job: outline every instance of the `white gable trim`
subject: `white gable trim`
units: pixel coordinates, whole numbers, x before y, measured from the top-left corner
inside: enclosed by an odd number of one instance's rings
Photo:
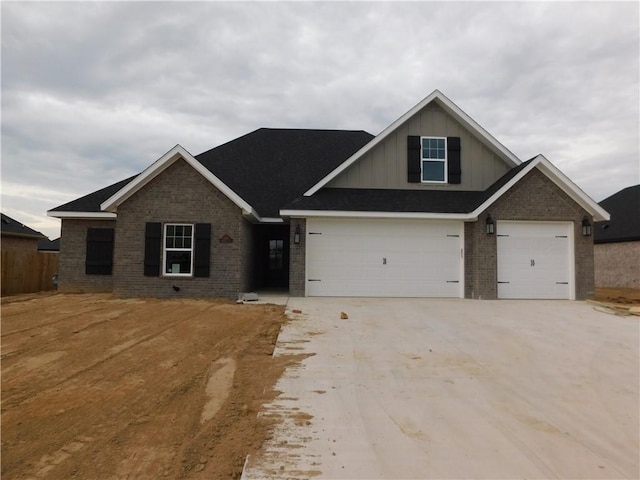
[[[384,140],[387,136],[433,101],[437,101],[440,106],[462,124],[476,134],[502,158],[512,167],[514,167],[522,163],[517,157],[456,105],[437,89],[410,110],[386,128],[372,140],[355,153],[339,166],[322,179],[304,194],[304,196],[310,196],[316,193],[320,189],[328,184],[333,179]]]
[[[117,207],[165,170],[176,161],[182,158],[192,167],[225,195],[236,205],[245,212],[259,218],[253,208],[211,172],[207,169],[199,162],[185,149],[181,145],[176,145],[151,165],[125,186],[101,204],[101,210],[116,213]]]
[[[493,195],[471,213],[476,218],[492,204],[511,188],[533,169],[537,168],[578,204],[593,216],[593,221],[602,221],[610,219],[610,215],[558,169],[553,165],[542,155],[538,155],[533,160],[508,182]]]
[[[92,219],[101,220],[114,219],[118,216],[114,213],[106,212],[83,212],[61,211],[53,211],[49,210],[51,211],[47,211],[47,216],[56,218],[65,219]]]

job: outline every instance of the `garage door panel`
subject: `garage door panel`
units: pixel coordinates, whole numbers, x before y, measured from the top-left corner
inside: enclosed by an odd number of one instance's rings
[[[462,222],[429,222],[425,221],[350,219],[308,219],[307,230],[318,234],[307,236],[307,278],[315,281],[307,283],[307,294],[311,296],[340,296],[461,297],[461,266]]]
[[[569,299],[572,295],[571,270],[572,252],[571,237],[571,224],[566,222],[499,222],[497,243],[498,255],[498,298],[509,298]]]

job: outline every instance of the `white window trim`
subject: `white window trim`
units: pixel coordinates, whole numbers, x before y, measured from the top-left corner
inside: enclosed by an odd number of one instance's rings
[[[193,277],[194,269],[194,259],[195,247],[194,242],[195,226],[194,224],[180,223],[165,223],[163,226],[163,237],[162,235],[163,255],[162,268],[163,276],[168,277]],[[167,226],[191,226],[191,248],[167,248],[166,246]],[[190,273],[166,273],[166,264],[167,250],[172,251],[186,251],[191,252]]]
[[[421,183],[426,184],[448,184],[448,150],[447,139],[446,137],[426,136],[421,136],[420,147],[420,160],[421,174],[420,172]],[[444,159],[427,159],[423,158],[423,148],[422,143],[424,139],[440,139],[444,140],[444,155],[445,155]],[[423,173],[423,166],[425,161],[438,161],[444,163],[444,181],[434,180],[424,180]]]

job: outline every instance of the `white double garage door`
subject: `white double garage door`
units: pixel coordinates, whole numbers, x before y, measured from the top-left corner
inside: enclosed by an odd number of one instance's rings
[[[464,297],[464,225],[462,221],[445,221],[402,219],[308,218],[307,222],[306,249],[306,296],[402,297]],[[499,222],[497,226],[498,234],[498,298],[573,298],[572,274],[573,267],[571,224],[566,222]]]

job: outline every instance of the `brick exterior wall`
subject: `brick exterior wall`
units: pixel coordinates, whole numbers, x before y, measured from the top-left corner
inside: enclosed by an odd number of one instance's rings
[[[593,219],[577,204],[539,170],[534,169],[481,215],[477,221],[465,225],[466,245],[465,272],[465,297],[470,298],[497,299],[497,236],[485,234],[485,222],[489,213],[495,222],[511,220],[532,221],[572,221],[574,226],[575,282],[576,299],[585,299],[594,294],[594,264],[593,237],[583,237],[581,231],[581,222],[586,215],[593,224]]]
[[[596,244],[594,247],[595,265],[595,285],[598,287],[617,287],[640,288],[640,241],[627,242]]]
[[[305,280],[306,238],[306,219],[300,218],[292,218],[290,222],[290,251],[289,274],[289,292],[290,296],[299,297],[305,296],[306,289]],[[295,230],[298,225],[300,228],[300,243],[296,245],[294,241]]]
[[[33,252],[38,251],[38,239],[36,238],[16,237],[8,235],[2,235],[0,242],[2,250],[16,251],[27,252]]]
[[[58,291],[66,293],[76,293],[87,292],[91,293],[106,292],[111,292],[113,288],[113,276],[107,275],[85,275],[85,269],[87,228],[115,228],[116,220],[96,220],[62,219],[61,230],[60,250],[59,254]]]
[[[255,237],[256,227],[244,218],[240,229],[242,233],[241,238],[242,240],[241,257],[240,261],[242,266],[241,279],[241,292],[248,292],[252,291],[256,288],[254,270],[255,272],[255,251],[256,247],[255,242]]]
[[[244,291],[249,280],[247,271],[243,266],[243,259],[250,248],[246,242],[250,242],[249,227],[239,208],[181,158],[119,206],[115,238],[113,286],[115,295],[122,297],[202,297],[221,296],[235,299],[240,291]],[[174,277],[144,277],[145,222],[178,223],[211,223],[210,278]],[[233,243],[220,243],[219,239],[225,235],[231,237]],[[179,291],[175,291],[173,286],[179,287]]]

